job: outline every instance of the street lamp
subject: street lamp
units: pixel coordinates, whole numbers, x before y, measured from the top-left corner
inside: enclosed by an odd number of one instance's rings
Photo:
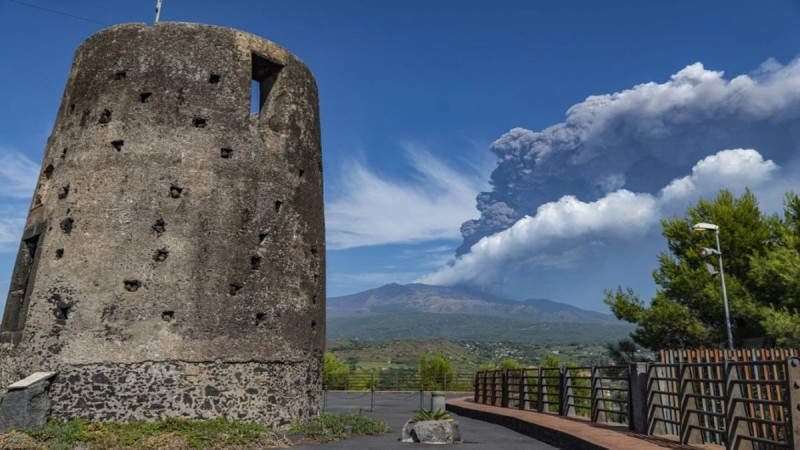
[[[716,250],[709,252],[707,248],[704,256],[716,255],[718,257],[719,265],[719,272],[721,281],[726,324],[728,343],[728,347],[731,351],[734,349],[729,310],[722,260],[722,255],[720,247],[719,230],[719,226],[714,224],[701,222],[692,226],[692,230],[697,232],[714,231],[716,240]]]

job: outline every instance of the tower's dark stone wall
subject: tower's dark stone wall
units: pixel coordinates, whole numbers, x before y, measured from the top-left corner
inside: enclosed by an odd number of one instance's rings
[[[325,332],[325,252],[320,137],[317,89],[311,73],[299,59],[272,42],[235,30],[196,24],[164,23],[151,27],[141,24],[115,26],[91,36],[78,48],[52,135],[49,140],[20,249],[0,333],[2,344],[2,382],[7,383],[41,369],[60,373],[52,387],[53,413],[58,417],[83,417],[91,419],[149,419],[170,416],[204,417],[221,416],[278,425],[316,413],[319,404],[321,367]],[[257,111],[251,114],[251,91],[255,88]]]

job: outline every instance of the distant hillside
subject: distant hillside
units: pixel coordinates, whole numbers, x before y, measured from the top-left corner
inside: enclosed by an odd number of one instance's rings
[[[501,342],[515,342],[549,344],[582,344],[586,343],[601,344],[617,341],[628,336],[629,332],[633,330],[633,325],[621,322],[613,323],[542,322],[534,320],[471,314],[440,314],[415,312],[357,316],[340,318],[329,318],[327,322],[327,338],[333,340],[358,340],[364,342],[375,342],[404,339],[445,339],[455,341]]]
[[[409,369],[415,371],[418,365],[420,355],[428,355],[440,353],[451,362],[457,372],[466,373],[474,372],[480,364],[488,362],[496,363],[507,358],[515,359],[525,365],[540,365],[548,355],[557,355],[563,363],[573,363],[581,366],[610,364],[611,360],[606,349],[602,343],[566,344],[551,344],[531,342],[497,342],[451,341],[436,339],[438,340],[392,340],[375,342],[331,340],[327,340],[327,350],[343,361],[355,364],[363,370]]]
[[[621,324],[618,320],[610,315],[581,309],[574,306],[542,299],[534,299],[523,301],[514,301],[475,290],[459,287],[449,287],[414,284],[401,285],[393,283],[374,289],[346,296],[327,298],[327,312],[329,320],[339,318],[370,315],[421,313],[473,315],[513,319],[523,319],[539,322],[567,322]]]

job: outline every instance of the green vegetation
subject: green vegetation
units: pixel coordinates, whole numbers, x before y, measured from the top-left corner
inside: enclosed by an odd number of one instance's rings
[[[559,402],[560,394],[560,383],[559,379],[547,378],[544,381],[548,386],[545,398],[548,403],[548,408],[550,412],[558,412],[560,408]],[[560,377],[561,373],[561,361],[559,357],[553,354],[547,354],[541,365],[543,377]]]
[[[450,361],[438,352],[429,357],[425,355],[420,355],[419,360],[419,373],[420,383],[425,390],[440,390],[454,387],[455,372]]]
[[[784,216],[762,214],[757,199],[749,190],[737,198],[724,189],[714,200],[702,200],[687,209],[685,216],[662,221],[663,234],[667,239],[669,251],[658,254],[659,266],[653,275],[659,289],[648,306],[630,289],[606,290],[604,299],[617,317],[639,326],[631,335],[635,342],[649,349],[703,347],[726,341],[725,318],[719,277],[710,275],[704,264],[718,265],[715,255],[705,260],[700,254],[701,247],[716,248],[714,232],[699,233],[691,230],[691,225],[700,222],[709,222],[720,226],[720,238],[734,339],[738,341],[745,339],[767,337],[779,346],[800,346],[800,198],[792,193],[786,194]]]
[[[518,360],[511,358],[506,358],[501,361],[499,365],[499,369],[508,369],[512,370],[516,369],[520,369],[522,366]]]
[[[208,420],[169,419],[156,422],[143,422],[121,423],[114,422],[94,423],[82,420],[75,420],[64,423],[51,420],[43,430],[28,430],[0,435],[0,449],[18,449],[35,450],[39,449],[62,450],[72,450],[79,443],[86,443],[79,448],[92,449],[118,449],[122,450],[157,449],[201,449],[212,448],[225,449],[263,447],[272,447],[278,444],[285,444],[284,440],[261,425],[220,419]]]
[[[507,318],[461,314],[395,313],[358,317],[334,318],[327,321],[327,337],[331,340],[356,340],[374,343],[386,341],[405,339],[412,335],[418,340],[431,340],[440,339],[454,341],[505,342],[534,343],[545,345],[564,345],[572,343],[597,343],[602,344],[627,337],[634,326],[623,322],[615,323],[554,323],[538,322],[527,319]]]
[[[452,416],[448,412],[444,411],[440,408],[433,412],[423,409],[417,410],[414,419],[418,421],[441,420],[452,420]]]
[[[591,402],[588,398],[591,397],[591,380],[588,378],[591,374],[587,371],[582,371],[578,366],[573,363],[569,363],[565,365],[571,377],[573,399],[572,397],[572,403],[577,414],[587,416],[591,414]],[[548,384],[546,398],[550,412],[556,413],[560,410],[559,400],[560,396],[559,380],[549,378],[545,382]],[[542,368],[544,377],[559,377],[561,374],[562,360],[557,356],[552,354],[547,356],[541,366]]]
[[[262,425],[218,419],[208,420],[168,419],[164,421],[120,423],[116,422],[94,423],[83,420],[75,420],[64,423],[51,420],[44,429],[16,431],[0,434],[0,450],[70,450],[77,448],[88,450],[137,450],[230,449],[288,447],[291,443]],[[321,442],[343,439],[353,435],[380,434],[390,431],[388,425],[361,414],[340,415],[323,413],[317,418],[293,425],[288,432],[303,435],[309,440]]]
[[[623,339],[613,343],[606,344],[607,351],[614,364],[623,367],[627,367],[629,363],[650,361],[654,358],[651,358],[652,355],[648,352],[643,352],[639,345],[638,345],[631,339]]]
[[[341,389],[346,385],[349,373],[348,366],[342,361],[332,354],[326,352],[324,356],[323,367],[323,385],[324,385],[331,389]]]
[[[372,368],[372,370],[357,366],[357,360],[354,358],[348,358],[348,364],[346,364],[331,353],[326,353],[324,357],[323,368],[323,385],[328,389],[341,390],[345,389],[352,390],[366,390],[374,387],[380,389],[380,373]]]
[[[499,364],[488,362],[483,363],[478,366],[477,371],[481,371],[504,370],[508,369],[510,370],[514,370],[522,368],[523,366],[517,359],[511,358],[506,358],[501,360]]]
[[[350,382],[354,381],[354,374],[375,374],[377,387],[381,390],[408,389],[418,389],[416,382],[418,372],[419,356],[440,353],[452,364],[458,380],[469,380],[477,370],[494,370],[505,360],[513,360],[518,362],[520,366],[540,366],[548,355],[558,355],[564,362],[571,362],[581,366],[610,364],[612,361],[602,340],[594,343],[582,343],[578,341],[559,345],[538,343],[425,340],[403,340],[368,343],[357,341],[334,341],[328,340],[328,351],[341,361],[347,361],[350,366]]]
[[[348,382],[348,389],[353,390],[367,390],[373,388],[380,389],[382,385],[381,382],[380,372],[374,369],[369,369],[356,368],[350,375]]]
[[[299,434],[303,434],[318,442],[327,442],[344,439],[352,435],[373,435],[386,433],[390,431],[390,427],[386,424],[359,413],[357,414],[338,415],[327,413],[323,413],[317,418],[292,426],[289,433]]]
[[[490,362],[486,362],[481,364],[477,367],[477,371],[491,371],[496,370],[497,366],[494,363]]]

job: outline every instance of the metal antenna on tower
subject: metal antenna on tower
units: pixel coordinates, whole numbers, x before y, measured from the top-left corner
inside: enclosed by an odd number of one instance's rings
[[[155,11],[156,14],[154,24],[159,22],[160,14],[163,0],[158,0],[157,3],[157,5]]]

